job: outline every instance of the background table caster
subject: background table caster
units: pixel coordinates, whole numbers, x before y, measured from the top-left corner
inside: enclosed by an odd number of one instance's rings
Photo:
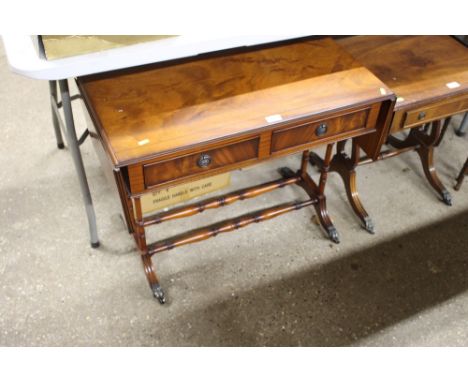
[[[164,290],[162,288],[159,284],[155,284],[151,286],[151,287],[153,294],[154,297],[158,300],[160,304],[164,304],[166,302]]]
[[[288,167],[282,167],[277,169],[278,173],[285,179],[293,177],[297,174],[296,173]]]

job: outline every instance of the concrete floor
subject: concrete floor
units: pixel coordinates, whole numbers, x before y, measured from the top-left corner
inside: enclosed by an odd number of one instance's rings
[[[162,253],[154,259],[169,301],[162,307],[152,298],[132,239],[127,233],[121,220],[119,207],[100,169],[97,158],[89,140],[81,147],[97,214],[101,247],[97,250],[90,249],[86,220],[71,158],[67,150],[57,151],[49,112],[48,83],[10,74],[2,46],[0,50],[0,160],[2,164],[0,194],[0,346],[100,346],[237,345],[382,346],[468,345],[468,183],[458,192],[453,191],[454,178],[468,154],[468,138],[457,138],[450,129],[436,155],[439,176],[452,192],[455,205],[448,207],[438,200],[424,178],[415,152],[359,169],[358,185],[366,207],[376,223],[377,233],[371,236],[362,229],[347,203],[341,182],[337,175],[331,174],[328,189],[329,210],[343,241],[339,245],[331,244],[313,221],[314,209],[308,208],[204,242]],[[150,231],[151,237],[160,238],[257,208],[306,196],[300,189],[291,187],[258,198],[182,221],[174,221]],[[294,157],[233,173],[232,189],[276,178],[275,168],[286,164],[297,168],[300,158]],[[76,104],[75,113],[79,131],[86,126],[80,106]]]

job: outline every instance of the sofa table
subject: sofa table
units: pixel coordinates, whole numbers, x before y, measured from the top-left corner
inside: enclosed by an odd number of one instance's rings
[[[91,135],[105,154],[102,158],[104,168],[114,174],[129,230],[133,235],[140,251],[145,273],[153,294],[161,303],[165,303],[165,295],[155,271],[151,256],[163,251],[202,240],[308,206],[314,206],[322,227],[333,241],[338,242],[338,235],[327,211],[325,193],[328,168],[334,143],[351,138],[372,159],[378,155],[389,126],[391,113],[396,98],[389,88],[330,38],[280,44],[273,47],[212,55],[207,57],[81,77],[76,80],[94,125]],[[154,190],[253,165],[267,160],[303,152],[301,168],[296,172],[282,167],[279,179],[185,206],[147,216],[142,214],[141,195]],[[146,242],[145,227],[196,214],[294,184],[305,190],[306,199],[281,204],[150,244]],[[327,145],[325,162],[317,185],[307,173],[309,149],[319,145]]]
[[[434,150],[441,141],[450,121],[450,116],[468,111],[468,49],[460,42],[449,36],[356,36],[337,40],[340,45],[388,86],[397,96],[388,137],[385,142],[394,148],[382,152],[377,159],[386,159],[408,151],[416,151],[419,155],[426,178],[444,202],[450,206],[452,202],[451,195],[438,178],[434,165]],[[357,154],[355,144],[352,149],[352,156],[348,157],[345,151],[345,143],[341,142],[337,147],[337,153],[330,164],[330,171],[337,171],[344,181],[349,201],[354,211],[369,232],[374,233],[374,224],[360,201],[356,186],[356,166],[373,162],[373,158],[362,158]],[[314,165],[323,166],[323,160],[312,152],[310,159]],[[409,129],[406,139],[402,140],[393,135]]]

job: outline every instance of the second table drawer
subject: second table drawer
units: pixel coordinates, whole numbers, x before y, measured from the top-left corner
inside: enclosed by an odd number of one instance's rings
[[[221,167],[243,162],[253,159],[258,158],[258,150],[259,138],[255,138],[222,147],[180,157],[166,161],[153,164],[148,164],[144,166],[144,175],[145,185],[147,188],[192,175],[210,171]]]
[[[407,112],[403,128],[418,126],[428,122],[466,111],[468,108],[468,94],[449,101],[447,100],[435,105],[423,107]]]
[[[328,139],[333,136],[338,136],[354,130],[369,127],[373,128],[375,120],[368,124],[368,117],[371,109],[363,109],[346,115],[305,124],[278,130],[273,132],[271,146],[272,153],[284,150],[314,142]]]

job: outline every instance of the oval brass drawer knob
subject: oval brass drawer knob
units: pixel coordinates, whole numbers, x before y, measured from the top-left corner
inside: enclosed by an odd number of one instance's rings
[[[426,113],[424,112],[420,112],[418,115],[418,119],[420,120],[425,118],[426,117]]]
[[[326,123],[322,123],[316,128],[315,133],[317,136],[321,136],[325,134],[327,132],[328,128],[327,124]]]
[[[197,164],[200,168],[204,168],[209,166],[211,164],[212,160],[211,156],[208,154],[201,154],[197,162]]]

